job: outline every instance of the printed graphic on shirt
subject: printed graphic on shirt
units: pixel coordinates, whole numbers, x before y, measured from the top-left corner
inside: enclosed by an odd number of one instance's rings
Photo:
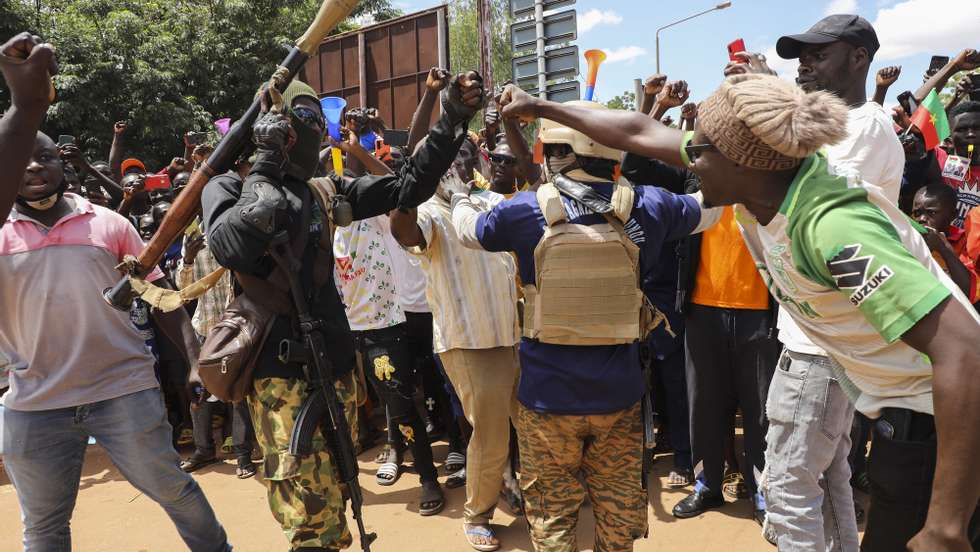
[[[859,306],[869,297],[885,282],[895,274],[889,266],[883,265],[869,277],[868,270],[874,259],[873,255],[860,255],[862,244],[852,244],[845,247],[826,264],[839,289],[855,289],[849,299],[854,306]]]

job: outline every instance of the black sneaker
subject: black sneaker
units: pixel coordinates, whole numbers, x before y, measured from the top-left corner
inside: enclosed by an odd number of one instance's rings
[[[683,519],[695,517],[710,509],[721,507],[725,504],[724,497],[720,494],[715,494],[703,490],[694,492],[681,501],[673,508],[672,512],[675,517]]]

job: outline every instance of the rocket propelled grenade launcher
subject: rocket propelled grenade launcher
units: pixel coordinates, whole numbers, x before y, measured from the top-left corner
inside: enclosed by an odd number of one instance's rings
[[[258,95],[247,110],[231,127],[221,140],[211,155],[192,176],[186,187],[175,201],[161,223],[160,227],[138,257],[127,257],[119,268],[127,274],[114,286],[103,291],[104,299],[113,307],[124,311],[130,308],[134,295],[131,279],[144,279],[158,263],[166,250],[200,212],[200,200],[204,187],[212,177],[227,172],[237,160],[251,140],[252,127],[261,111],[262,95]],[[314,21],[281,63],[270,79],[270,84],[282,93],[311,56],[315,55],[320,44],[330,31],[350,14],[358,4],[358,0],[325,0],[321,6]]]

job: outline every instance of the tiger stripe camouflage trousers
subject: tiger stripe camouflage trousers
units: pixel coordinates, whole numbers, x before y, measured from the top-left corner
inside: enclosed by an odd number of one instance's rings
[[[576,531],[579,511],[587,492],[593,508],[596,525],[595,552],[617,552],[633,550],[633,542],[647,533],[647,495],[642,484],[642,446],[643,430],[640,403],[628,409],[605,415],[560,415],[539,413],[520,406],[516,425],[521,457],[521,484],[533,547],[536,552],[577,552]],[[578,473],[584,477],[585,489],[580,482]]]
[[[316,548],[341,549],[350,547],[352,540],[345,518],[345,504],[335,467],[323,436],[318,429],[314,434],[312,445],[313,453],[302,458],[288,453],[289,443],[298,413],[308,394],[308,383],[301,379],[263,378],[254,380],[253,393],[247,398],[258,444],[263,453],[263,481],[267,488],[270,510],[281,526],[292,550],[307,547]],[[356,383],[353,375],[349,375],[336,382],[336,388],[351,427],[356,427]]]

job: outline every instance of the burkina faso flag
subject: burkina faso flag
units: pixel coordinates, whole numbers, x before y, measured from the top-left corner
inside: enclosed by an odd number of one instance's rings
[[[930,151],[943,142],[951,133],[944,106],[935,90],[932,90],[916,110],[911,118],[912,124],[918,128],[924,139],[926,150]]]

